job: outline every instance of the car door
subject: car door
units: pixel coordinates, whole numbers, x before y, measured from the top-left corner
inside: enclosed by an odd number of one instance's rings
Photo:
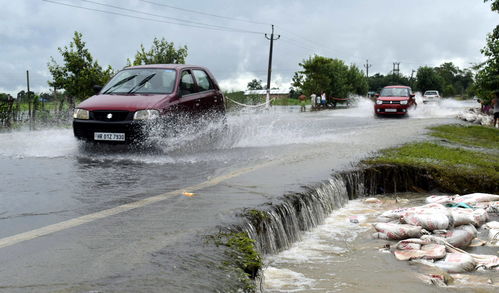
[[[215,87],[213,82],[210,77],[204,70],[200,69],[193,69],[192,71],[197,85],[199,90],[199,95],[201,99],[201,110],[204,112],[215,110],[219,110],[222,105],[223,108],[223,96],[221,92]]]
[[[179,108],[181,111],[185,112],[190,115],[195,115],[201,111],[201,99],[199,91],[194,79],[194,78],[190,69],[182,70],[179,85],[179,91],[180,95]]]

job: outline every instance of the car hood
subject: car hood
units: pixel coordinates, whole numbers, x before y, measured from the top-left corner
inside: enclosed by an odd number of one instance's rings
[[[167,99],[168,95],[160,94],[162,95],[154,94],[142,94],[138,95],[134,94],[126,95],[104,94],[99,95],[95,95],[80,103],[76,108],[81,108],[86,109],[91,111],[96,110],[117,110],[134,111],[142,109],[151,109],[155,108],[163,101]]]
[[[391,101],[400,101],[409,100],[409,97],[387,97],[381,96],[377,98],[378,100]]]

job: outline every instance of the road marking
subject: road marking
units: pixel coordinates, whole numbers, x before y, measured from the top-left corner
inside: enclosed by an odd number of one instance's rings
[[[227,174],[219,176],[198,184],[173,191],[168,192],[119,206],[83,216],[54,224],[22,233],[0,239],[0,248],[11,246],[18,243],[30,240],[75,227],[101,219],[118,214],[165,200],[174,196],[179,195],[186,191],[195,191],[216,185],[226,180],[251,172],[269,165],[276,161],[270,161],[257,165],[239,169]]]

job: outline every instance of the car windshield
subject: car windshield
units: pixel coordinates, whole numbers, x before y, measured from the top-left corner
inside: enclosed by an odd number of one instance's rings
[[[168,94],[173,92],[176,75],[175,70],[167,69],[149,69],[126,69],[119,72],[108,82],[101,92],[103,94],[126,94],[130,93],[137,94]]]
[[[407,88],[385,88],[381,90],[380,96],[387,97],[407,97],[409,96],[409,92]]]
[[[437,92],[435,91],[426,91],[424,95],[437,95]]]

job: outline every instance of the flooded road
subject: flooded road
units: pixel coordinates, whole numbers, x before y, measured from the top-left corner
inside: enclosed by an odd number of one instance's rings
[[[269,111],[232,113],[227,116],[227,132],[216,140],[207,137],[205,132],[196,130],[178,137],[161,141],[153,151],[108,147],[86,147],[72,137],[72,129],[47,129],[30,132],[22,131],[0,134],[0,239],[5,244],[0,246],[0,291],[13,292],[119,292],[188,292],[227,291],[237,282],[214,267],[222,256],[205,245],[203,237],[233,222],[243,207],[254,207],[275,200],[287,192],[302,190],[302,186],[315,183],[328,178],[332,171],[346,168],[380,149],[423,138],[425,127],[445,123],[458,123],[453,117],[469,104],[447,99],[441,105],[422,105],[406,119],[374,119],[372,112],[372,101],[361,100],[356,108],[316,112],[299,113],[298,108],[275,107]],[[35,230],[59,223],[65,223],[45,233]],[[90,221],[74,223],[74,219],[94,214]],[[130,209],[115,210],[139,201],[144,201]],[[208,131],[222,127],[215,124],[207,127]],[[151,197],[162,195],[157,201],[147,202]]]

